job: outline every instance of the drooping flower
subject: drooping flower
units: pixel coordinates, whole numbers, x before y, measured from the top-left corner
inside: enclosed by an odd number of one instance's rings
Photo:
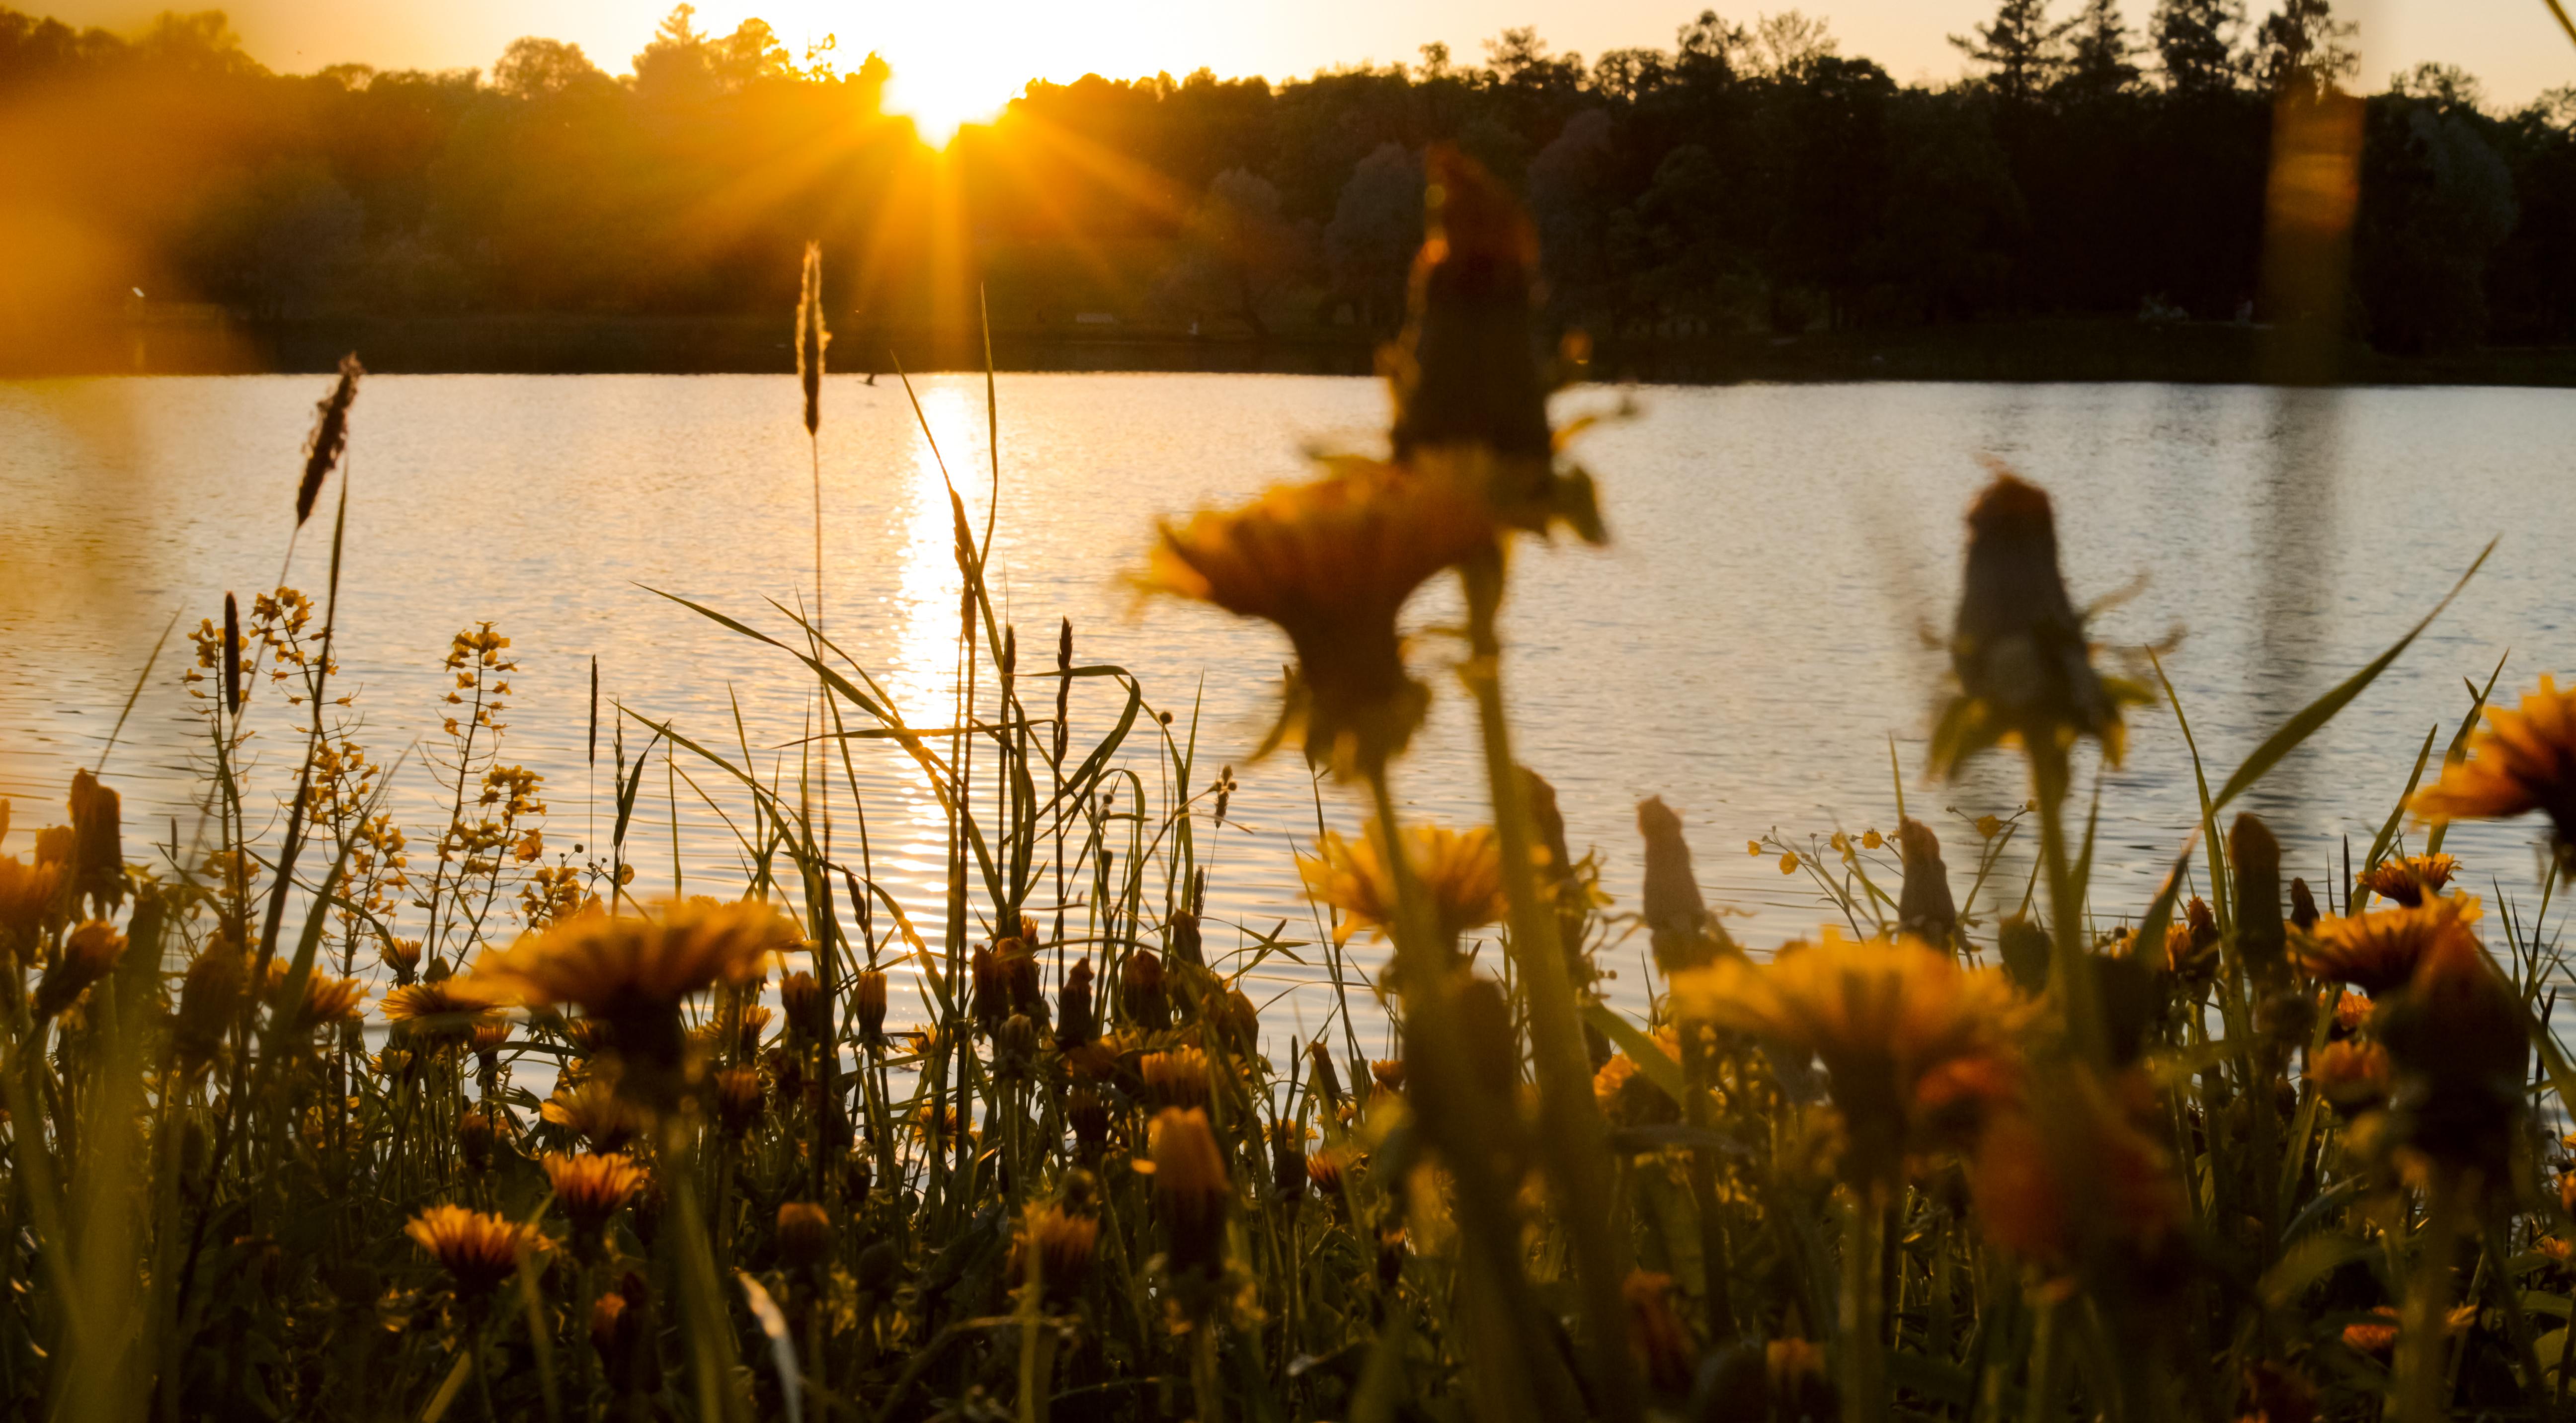
[[[1498,843],[1491,828],[1476,827],[1462,831],[1431,824],[1416,824],[1404,830],[1406,861],[1433,908],[1434,928],[1441,942],[1453,948],[1464,933],[1499,921],[1505,911]],[[1369,832],[1354,842],[1328,830],[1319,838],[1315,856],[1298,856],[1299,871],[1312,900],[1342,911],[1334,933],[1342,944],[1363,928],[1384,937],[1392,934],[1397,904],[1396,885],[1379,847],[1381,839],[1373,821]]]
[[[1347,460],[1319,481],[1275,488],[1241,509],[1198,513],[1183,525],[1163,524],[1139,586],[1276,623],[1290,639],[1299,661],[1283,713],[1264,749],[1301,732],[1308,759],[1354,778],[1401,752],[1428,706],[1429,691],[1406,670],[1397,615],[1422,582],[1492,542],[1495,528],[1481,492],[1455,475]]]
[[[1964,583],[1950,648],[1956,687],[1932,735],[1932,764],[1938,773],[1953,774],[1975,754],[1999,743],[2018,742],[2044,754],[2061,755],[2081,738],[2095,739],[2108,763],[2117,765],[2124,748],[2123,704],[2146,700],[2142,691],[2120,680],[2102,677],[2093,666],[2082,619],[2069,598],[2061,576],[2051,503],[2045,492],[1997,466],[1995,478],[1971,506]]]
[[[2352,916],[2329,916],[2318,920],[2308,939],[2295,950],[2300,966],[2315,977],[2350,984],[2375,997],[2409,982],[2422,959],[2440,942],[2456,937],[2474,939],[2469,926],[2481,916],[2478,899],[2466,895],[2436,900],[2422,906],[2375,910]]]
[[[520,1261],[531,1251],[542,1248],[543,1240],[532,1227],[458,1205],[444,1204],[429,1208],[407,1225],[404,1232],[422,1247],[448,1275],[457,1298],[471,1303],[489,1294],[517,1271]]]
[[[2483,724],[2471,737],[2466,760],[2446,765],[2437,783],[2418,792],[2411,803],[2417,814],[2435,820],[2515,818],[2538,809],[2549,815],[2563,863],[2576,845],[2576,686],[2562,693],[2545,674],[2536,690],[2524,696],[2518,708],[2486,707]]]
[[[1818,942],[1785,946],[1769,964],[1731,959],[1672,978],[1671,987],[1677,1016],[1754,1034],[1780,1052],[1822,1060],[1833,1100],[1849,1125],[1853,1173],[1864,1178],[1893,1172],[1934,1106],[1918,1095],[1926,1080],[1949,1063],[2001,1053],[2022,1012],[2007,981],[1996,971],[1963,969],[1951,956],[1912,939],[1851,941],[1829,930]]]
[[[127,939],[104,920],[89,920],[70,931],[57,956],[38,981],[33,1000],[34,1015],[39,1021],[52,1019],[71,1005],[83,992],[111,972],[127,948]]]

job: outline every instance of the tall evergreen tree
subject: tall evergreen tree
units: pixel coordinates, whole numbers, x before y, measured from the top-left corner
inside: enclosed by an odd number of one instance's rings
[[[1968,36],[1950,36],[1950,42],[1987,70],[1984,79],[1996,94],[2013,103],[2029,102],[2046,89],[2064,63],[2064,38],[2075,22],[2049,23],[2046,0],[2002,0],[1993,22],[1973,28]]]
[[[2134,59],[2139,52],[2122,17],[2118,0],[2088,0],[2070,26],[2066,66],[2059,83],[2061,89],[2080,99],[2107,98],[2127,91],[2138,81],[2141,72]]]
[[[2178,94],[2195,95],[2223,92],[2236,87],[2242,68],[2235,41],[2246,17],[2242,0],[2159,0],[2151,22],[2151,39],[2161,61],[2167,90]]]
[[[2349,43],[2357,30],[2354,22],[2335,19],[2328,0],[2284,0],[2283,9],[2263,21],[2257,35],[2256,72],[2274,92],[2315,92],[2329,89],[2358,71],[2358,56]]]

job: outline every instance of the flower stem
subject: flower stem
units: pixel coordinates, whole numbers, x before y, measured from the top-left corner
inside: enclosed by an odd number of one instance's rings
[[[2409,1283],[2399,1328],[2394,1371],[2392,1423],[2438,1423],[2443,1411],[2444,1362],[2454,1252],[2461,1225],[2464,1185],[2450,1169],[2437,1167],[2427,1191],[2425,1215],[2415,1269]]]
[[[2067,855],[2063,812],[2069,779],[2067,757],[2062,749],[2033,745],[2028,751],[2041,821],[2043,868],[2050,890],[2052,973],[2065,1015],[2070,1039],[2081,1059],[2098,1067],[2107,1065],[2108,1045],[2095,981],[2089,967],[2081,924],[2082,886],[2075,883]]]
[[[1843,1423],[1879,1423],[1887,1417],[1888,1393],[1885,1374],[1884,1335],[1885,1236],[1889,1202],[1885,1182],[1874,1179],[1854,1185],[1846,1228],[1838,1322]]]
[[[1639,1390],[1628,1342],[1616,1238],[1610,1225],[1607,1138],[1581,1033],[1579,1011],[1553,906],[1541,900],[1533,867],[1534,837],[1524,780],[1513,753],[1501,682],[1501,651],[1497,619],[1504,588],[1504,547],[1499,544],[1465,564],[1471,660],[1461,674],[1477,702],[1511,929],[1510,947],[1524,985],[1539,1104],[1543,1159],[1560,1200],[1585,1318],[1591,1380],[1604,1417],[1622,1421],[1639,1417]]]

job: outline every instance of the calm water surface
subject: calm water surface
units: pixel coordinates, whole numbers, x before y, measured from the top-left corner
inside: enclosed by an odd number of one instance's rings
[[[1909,810],[1942,831],[1954,869],[1974,860],[1974,816],[2012,808],[2024,792],[2005,760],[1954,786],[1924,781],[1921,738],[1942,661],[1921,635],[1946,623],[1958,576],[1959,515],[1994,456],[2056,492],[2067,574],[2079,600],[2137,586],[2097,627],[2111,643],[2159,643],[2215,777],[2425,612],[2492,538],[2488,569],[2389,675],[2251,797],[2313,880],[2345,835],[2368,845],[2430,727],[2455,725],[2467,694],[2510,651],[2503,689],[2567,668],[2575,399],[2546,391],[1870,385],[1636,390],[1637,413],[1584,441],[1615,539],[1608,550],[1530,548],[1515,567],[1509,676],[1523,755],[1558,785],[1575,847],[1598,847],[1610,891],[1634,904],[1637,798],[1658,793],[1683,813],[1708,895],[1743,911],[1739,936],[1776,944],[1826,917],[1808,884],[1745,852],[1748,837],[1893,826],[1892,736]],[[583,746],[590,657],[612,699],[793,776],[808,700],[795,666],[646,591],[660,588],[781,629],[766,599],[811,596],[811,484],[793,381],[750,377],[375,377],[354,412],[341,660],[367,745],[384,761],[438,727],[448,637],[489,619],[521,665],[504,755],[547,774],[551,846],[593,835]],[[1242,765],[1266,724],[1286,646],[1272,631],[1190,605],[1139,605],[1120,577],[1140,563],[1154,517],[1236,499],[1301,471],[1301,450],[1366,446],[1384,417],[1380,388],[1364,380],[1243,376],[1003,376],[999,508],[992,511],[981,378],[934,377],[920,386],[929,426],[977,521],[996,514],[994,569],[1030,664],[1046,663],[1059,617],[1073,620],[1081,659],[1122,663],[1197,741],[1205,772],[1231,760],[1243,785],[1215,860],[1212,906],[1222,926],[1303,925],[1290,849],[1313,834],[1318,794],[1292,758]],[[276,579],[315,378],[0,383],[0,627],[15,670],[0,682],[0,786],[21,828],[52,821],[71,767],[95,761],[158,633]],[[834,380],[823,424],[828,624],[924,725],[946,723],[957,585],[940,467],[899,387]],[[2102,777],[2101,910],[2134,912],[2197,819],[2187,758],[2169,712],[2140,712],[2127,765]],[[130,838],[198,835],[184,765],[203,733],[176,681],[188,649],[173,637],[107,767],[126,792]],[[929,930],[939,914],[942,846],[936,809],[894,753],[872,744],[860,760],[878,864]],[[1477,818],[1482,785],[1463,699],[1436,668],[1437,710],[1398,787],[1419,816]],[[740,882],[735,842],[706,802],[656,768],[637,827],[647,882],[670,880],[668,807],[677,795],[682,869],[692,883]],[[2530,888],[2536,831],[2521,825],[2455,833],[2478,887]],[[426,845],[441,816],[418,752],[402,765],[398,808]],[[1076,739],[1105,730],[1117,701],[1096,682],[1075,694]],[[328,513],[309,528],[289,582],[320,588]],[[1320,1023],[1326,1001],[1308,990],[1264,1017]],[[737,823],[746,797],[683,759]],[[1616,391],[1567,395],[1565,412],[1615,406]],[[1288,992],[1299,971],[1274,958],[1260,976]],[[1426,625],[1455,610],[1445,587],[1423,601]],[[1325,786],[1323,814],[1349,823],[1350,799]]]

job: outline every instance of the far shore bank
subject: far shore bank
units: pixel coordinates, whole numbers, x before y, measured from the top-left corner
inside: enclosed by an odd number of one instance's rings
[[[787,323],[772,317],[536,315],[247,319],[200,312],[54,335],[41,350],[0,351],[0,378],[329,372],[349,350],[383,374],[694,374],[787,372],[795,368]],[[1750,333],[1600,339],[1592,363],[1596,380],[1693,384],[1868,381],[2258,383],[2267,379],[2270,332],[2261,326],[2211,322],[2155,324],[2116,319],[2040,319],[1777,335]],[[1177,372],[1366,375],[1374,369],[1374,341],[1350,330],[1194,337],[1183,330],[1051,327],[995,330],[991,358],[999,370],[1060,372]],[[2576,387],[2576,347],[2494,347],[2438,356],[2400,358],[2353,343],[2342,353],[2336,377],[2351,384]],[[853,328],[835,332],[831,365],[838,375],[982,369],[985,356],[977,333]]]

